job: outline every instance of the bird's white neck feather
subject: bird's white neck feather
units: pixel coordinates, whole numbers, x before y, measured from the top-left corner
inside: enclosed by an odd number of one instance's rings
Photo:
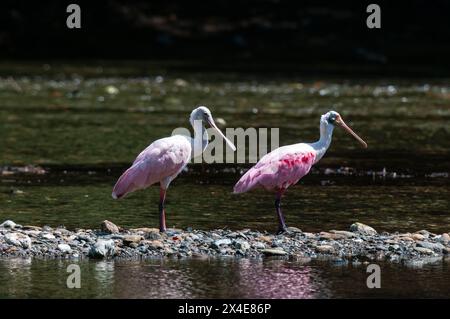
[[[193,156],[194,157],[198,156],[203,153],[206,148],[208,144],[208,139],[209,139],[207,131],[201,120],[197,120],[191,122],[194,132],[194,138],[191,138],[191,144],[192,148]]]
[[[330,145],[332,140],[332,136],[334,128],[334,125],[329,124],[325,121],[321,121],[320,126],[320,138],[317,142],[309,144],[315,149],[316,153],[315,163],[316,163],[323,157]]]

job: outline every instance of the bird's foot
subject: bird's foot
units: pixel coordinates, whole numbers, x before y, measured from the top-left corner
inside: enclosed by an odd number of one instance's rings
[[[287,225],[282,225],[284,226],[279,226],[278,230],[276,234],[278,235],[283,234],[288,234],[289,232],[288,227],[285,226]]]

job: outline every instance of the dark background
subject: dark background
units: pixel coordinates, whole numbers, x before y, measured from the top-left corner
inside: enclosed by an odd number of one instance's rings
[[[442,0],[349,1],[313,0],[308,1],[266,0],[219,0],[201,1],[147,0],[125,1],[117,0],[79,1],[39,1],[3,0],[0,4],[0,59],[80,59],[178,59],[196,61],[205,67],[226,68],[250,67],[257,64],[261,69],[282,68],[289,69],[318,67],[329,70],[346,67],[398,75],[448,76],[450,68],[450,1]],[[374,2],[381,6],[382,29],[367,29],[366,24],[366,6]],[[66,24],[66,8],[69,3],[78,3],[81,7],[81,19],[82,29],[67,29]]]

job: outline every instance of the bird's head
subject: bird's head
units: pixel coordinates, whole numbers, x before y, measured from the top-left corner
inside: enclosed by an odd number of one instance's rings
[[[321,124],[327,126],[338,126],[342,128],[355,138],[364,148],[367,148],[367,143],[354,132],[343,120],[340,114],[334,111],[330,111],[321,116]]]
[[[199,106],[191,112],[190,119],[191,126],[192,125],[194,125],[194,122],[197,121],[201,121],[204,123],[209,123],[209,119],[210,121],[212,119],[212,115],[210,110],[205,106]]]
[[[215,123],[210,110],[205,106],[199,106],[191,112],[190,118],[190,122],[193,127],[195,127],[195,122],[197,121],[201,121],[203,125],[203,123],[210,125],[214,130],[218,132],[220,136],[224,139],[228,146],[235,152],[236,148],[232,142],[227,138],[225,136]]]

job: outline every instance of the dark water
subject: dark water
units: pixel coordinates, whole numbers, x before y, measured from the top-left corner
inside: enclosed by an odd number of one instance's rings
[[[0,65],[0,166],[21,167],[31,164],[45,168],[46,174],[12,174],[4,168],[0,176],[0,220],[13,219],[16,223],[53,226],[64,225],[69,228],[95,228],[105,218],[125,227],[157,226],[158,187],[135,193],[121,201],[114,201],[110,194],[116,179],[140,151],[155,139],[170,135],[175,127],[188,127],[188,115],[196,105],[208,105],[214,116],[225,121],[225,127],[280,128],[280,145],[317,140],[319,116],[333,108],[369,143],[369,149],[363,150],[345,133],[337,129],[330,149],[313,172],[289,190],[283,202],[287,223],[307,231],[346,229],[355,221],[368,224],[380,231],[412,232],[423,229],[438,233],[450,232],[450,87],[447,80],[416,79],[407,81],[399,79],[319,79],[256,75],[172,72],[153,64],[113,67],[94,65]],[[132,282],[120,283],[120,273],[130,271],[145,277],[148,284],[154,283],[162,297],[169,297],[181,291],[194,297],[209,293],[213,296],[232,296],[240,286],[239,297],[253,296],[246,277],[288,276],[289,272],[304,274],[297,280],[315,282],[303,290],[270,292],[270,284],[259,289],[266,297],[317,296],[370,296],[379,292],[360,290],[351,291],[353,278],[364,275],[364,271],[350,266],[336,267],[327,263],[314,263],[306,266],[283,262],[169,261],[154,265],[150,263],[85,263],[90,291],[72,293],[85,296],[129,297],[138,295],[152,297],[151,292],[133,288]],[[276,225],[272,194],[259,191],[238,195],[231,194],[234,183],[249,165],[193,164],[172,183],[167,198],[167,226],[182,228],[250,228],[273,231]],[[416,269],[385,265],[391,285],[384,294],[395,297],[403,286],[396,278],[397,271],[412,275],[418,283],[409,285],[413,291],[403,296],[444,294],[441,278],[449,276],[448,267],[434,265]],[[52,276],[65,272],[59,262],[23,261],[24,279],[16,296],[34,296],[34,290],[48,286],[51,296],[71,293],[57,288],[44,274]],[[223,272],[234,283],[212,292],[218,283],[211,278],[218,272]],[[11,285],[15,280],[4,276],[21,262],[2,261],[3,275]],[[165,287],[158,283],[171,274],[178,279]],[[191,268],[197,268],[205,278],[199,281]],[[115,285],[130,285],[121,288],[122,296]],[[102,278],[96,269],[104,268]]]
[[[4,260],[0,259],[0,298],[195,298],[381,298],[448,298],[450,293],[450,261],[436,261],[425,264],[412,264],[406,265],[379,263],[381,276],[381,288],[368,289],[367,284],[367,264],[347,264],[319,261],[305,263],[280,260],[271,260],[257,261],[245,259],[183,260],[161,260],[145,262],[115,262],[111,261],[79,262],[81,274],[81,289],[69,289],[66,282],[69,275],[66,271],[69,261],[48,261],[25,259],[16,259]]]

